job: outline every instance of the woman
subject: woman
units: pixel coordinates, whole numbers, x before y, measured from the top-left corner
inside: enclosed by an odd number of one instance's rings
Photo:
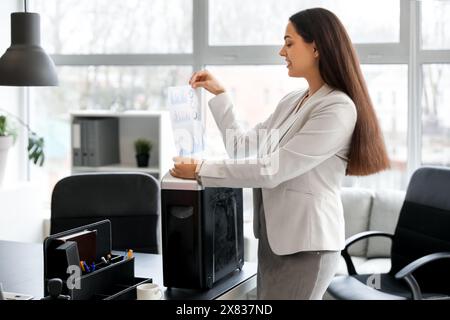
[[[284,97],[268,119],[254,128],[254,132],[261,129],[278,129],[278,143],[266,152],[258,155],[258,162],[239,163],[202,161],[198,163],[189,163],[190,159],[177,159],[171,174],[181,178],[193,179],[197,177],[205,187],[254,187],[254,233],[259,240],[258,251],[258,299],[321,299],[336,271],[340,253],[345,243],[345,234],[343,210],[340,195],[340,186],[345,175],[364,176],[389,168],[389,162],[381,132],[354,49],[345,29],[337,17],[329,11],[319,7],[299,12],[290,17],[284,37],[285,42],[279,54],[286,59],[289,76],[306,78],[309,86],[307,90],[293,92]],[[225,138],[227,128],[237,131],[244,137],[232,112],[232,103],[223,86],[207,71],[193,73],[190,83],[193,88],[202,87],[217,96],[208,102],[213,115]],[[267,170],[266,164],[276,163],[275,170]]]

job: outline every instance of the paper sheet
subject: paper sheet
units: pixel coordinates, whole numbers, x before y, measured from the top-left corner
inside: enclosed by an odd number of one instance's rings
[[[192,157],[201,157],[204,147],[204,126],[202,121],[201,108],[197,94],[190,86],[168,87],[168,95],[169,109],[176,149],[179,156]]]

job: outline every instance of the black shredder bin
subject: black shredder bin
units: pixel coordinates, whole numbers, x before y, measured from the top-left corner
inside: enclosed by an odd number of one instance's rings
[[[204,289],[211,288],[214,283],[235,271],[242,268],[244,261],[243,242],[243,214],[242,189],[226,188],[204,188],[195,181],[175,178],[168,173],[161,180],[163,271],[164,286],[169,287],[197,289]]]

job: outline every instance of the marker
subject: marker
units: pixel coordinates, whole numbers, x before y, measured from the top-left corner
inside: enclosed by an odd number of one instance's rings
[[[84,266],[86,270],[86,272],[89,272],[87,273],[91,272],[89,267],[87,263],[84,261],[83,262]]]
[[[91,270],[93,273],[96,269],[96,267],[94,261],[91,265]]]
[[[106,264],[108,264],[108,261],[104,258],[106,257],[101,257],[102,262]]]
[[[80,266],[83,272],[84,271],[85,272],[86,271],[84,265],[84,261],[80,261]]]
[[[127,258],[129,259],[133,258],[133,250],[129,249],[127,253]]]

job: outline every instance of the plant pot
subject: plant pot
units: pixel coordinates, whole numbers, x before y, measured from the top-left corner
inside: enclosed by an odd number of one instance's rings
[[[8,152],[10,148],[13,144],[13,137],[11,136],[0,136],[0,187],[2,184],[6,167],[6,164]]]
[[[148,167],[150,156],[150,154],[138,154],[136,155],[137,165],[139,167]]]

